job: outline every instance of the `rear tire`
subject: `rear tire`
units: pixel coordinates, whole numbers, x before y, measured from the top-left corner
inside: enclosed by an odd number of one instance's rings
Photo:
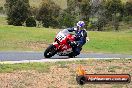
[[[49,58],[55,55],[57,51],[56,52],[56,48],[53,44],[51,45],[45,50],[44,55],[45,58]]]
[[[74,58],[75,56],[74,52],[71,53],[67,56],[70,58]]]

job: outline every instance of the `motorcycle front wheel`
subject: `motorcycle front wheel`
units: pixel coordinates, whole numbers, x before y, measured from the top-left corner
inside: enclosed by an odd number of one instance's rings
[[[57,51],[56,52],[56,48],[53,44],[51,45],[45,50],[44,55],[45,58],[49,58],[55,55]]]

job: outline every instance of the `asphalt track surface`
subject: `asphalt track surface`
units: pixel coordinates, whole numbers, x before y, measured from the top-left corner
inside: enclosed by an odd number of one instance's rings
[[[0,55],[0,61],[16,61],[31,60],[43,60],[41,59],[45,60],[49,60],[53,59],[51,60],[61,59],[59,60],[64,59],[70,59],[66,56],[60,56],[56,55],[51,58],[44,58],[43,53],[44,52],[39,52],[25,51],[21,52],[21,51],[16,52],[18,51],[4,51],[2,52],[1,50]],[[85,59],[86,58],[132,58],[132,55],[117,54],[110,54],[96,53],[82,53],[76,57],[74,58],[78,59],[76,58],[81,58]]]

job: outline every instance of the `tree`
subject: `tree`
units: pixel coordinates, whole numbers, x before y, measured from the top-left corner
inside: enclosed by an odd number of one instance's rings
[[[105,6],[108,11],[112,14],[116,13],[120,13],[122,9],[122,4],[121,0],[108,0],[107,2],[106,0]]]
[[[27,22],[25,22],[27,27],[36,27],[36,22],[34,18],[35,17],[30,17],[25,21]]]
[[[21,26],[24,22],[29,16],[30,14],[30,9],[29,11],[30,6],[29,5],[29,1],[27,0],[6,0],[6,7],[8,24],[10,25]]]
[[[71,21],[73,22],[77,22],[77,21],[81,20],[85,21],[86,25],[86,28],[89,21],[89,18],[91,14],[91,7],[90,0],[68,0],[68,8],[65,10],[67,10],[67,14],[70,14],[71,16],[71,17],[75,18]],[[72,24],[74,23],[70,23]]]
[[[60,14],[59,18],[59,22],[60,28],[67,27],[73,27],[76,21],[76,17],[75,19],[76,16],[72,15],[65,10]]]
[[[124,7],[125,16],[132,16],[132,2],[126,2],[125,6]]]
[[[87,25],[89,21],[89,19],[91,15],[91,9],[92,11],[91,7],[90,0],[82,0],[80,9],[81,11],[82,21],[83,19],[86,23],[86,28],[87,26]]]
[[[122,14],[123,5],[122,4],[121,0],[108,0],[103,2],[106,2],[104,3],[103,3],[106,10],[107,16],[109,19],[110,20],[112,20],[112,16],[113,14],[116,15],[117,13]]]
[[[115,30],[118,30],[120,19],[118,18],[121,18],[123,9],[123,6],[121,0],[109,0],[105,2],[105,6],[106,12],[109,14],[105,15],[109,18],[109,21],[112,21],[113,24],[112,25],[114,26]]]
[[[67,3],[67,10],[66,8],[67,13],[72,15],[72,17],[73,15],[76,21],[77,21],[81,20],[82,16],[81,15],[81,4],[82,0],[67,0],[68,5]]]
[[[5,13],[3,12],[5,12],[3,7],[0,7],[0,13],[3,14]]]
[[[40,8],[39,9],[38,14],[37,12],[36,18],[38,21],[42,21],[43,25],[43,26],[48,28],[49,26],[53,27],[57,27],[59,25],[58,20],[59,15],[60,11],[60,7],[53,2],[54,1],[49,0],[44,2],[43,2]]]
[[[99,29],[96,31],[103,31],[103,29],[102,29],[107,23],[107,19],[105,17],[101,16],[98,20],[96,24],[97,29]]]
[[[38,12],[38,8],[33,6],[30,6],[31,16],[36,16]]]

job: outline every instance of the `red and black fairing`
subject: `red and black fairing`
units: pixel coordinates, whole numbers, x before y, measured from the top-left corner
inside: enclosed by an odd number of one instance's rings
[[[71,34],[67,34],[65,38],[64,38],[60,41],[56,38],[55,38],[53,45],[56,46],[57,52],[65,52],[66,53],[69,49],[71,52],[72,48],[69,44],[69,42],[75,41],[75,37]]]
[[[62,30],[64,31],[61,31],[57,34],[53,43],[54,44],[52,44],[45,50],[44,54],[45,58],[49,58],[55,55],[56,54],[60,55],[61,56],[68,56],[72,58],[73,56],[74,58],[74,54],[72,53],[74,53],[72,47],[70,46],[70,42],[76,41],[75,40],[75,39],[73,35],[69,34],[70,33],[66,30]]]

